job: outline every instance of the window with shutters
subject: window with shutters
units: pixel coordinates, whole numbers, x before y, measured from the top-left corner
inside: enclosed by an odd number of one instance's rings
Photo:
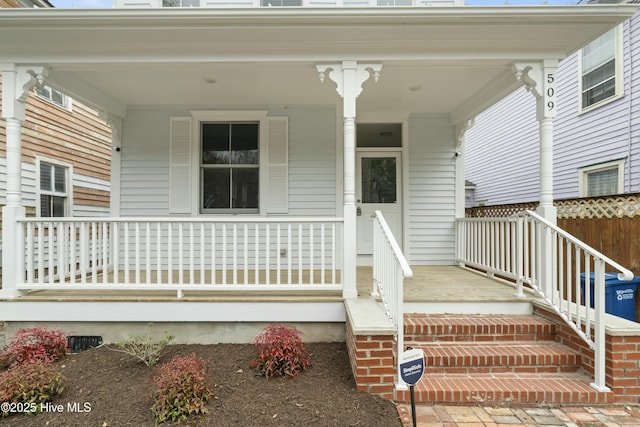
[[[38,200],[39,204],[38,211],[40,217],[62,217],[69,216],[70,196],[70,166],[57,162],[37,159],[37,170],[39,195]]]
[[[170,180],[169,211],[174,214],[288,214],[288,117],[267,117],[267,111],[191,111],[191,117],[172,117],[170,132]]]
[[[580,104],[582,110],[594,108],[598,106],[621,96],[622,89],[622,52],[620,42],[620,27],[610,30],[606,33],[587,45],[581,50],[580,61],[580,88],[581,97]]]
[[[609,195],[622,194],[624,183],[623,177],[624,173],[624,159],[620,159],[613,161],[589,166],[579,169],[580,179],[580,188],[579,192],[581,197],[591,197]]]

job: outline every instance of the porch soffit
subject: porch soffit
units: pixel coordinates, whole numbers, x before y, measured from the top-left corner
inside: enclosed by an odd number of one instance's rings
[[[633,14],[639,5],[492,7],[341,9],[146,9],[64,10],[0,9],[0,39],[13,41],[0,44],[0,62],[47,64],[51,69],[48,82],[91,104],[122,114],[127,105],[200,104],[255,104],[314,104],[338,102],[335,90],[318,82],[315,64],[346,59],[382,63],[383,69],[380,81],[366,89],[358,100],[359,111],[374,111],[398,104],[404,111],[450,113],[466,105],[472,109],[468,100],[484,88],[494,88],[494,94],[505,90],[511,83],[495,87],[514,62],[564,57]],[[484,103],[474,100],[474,109]]]

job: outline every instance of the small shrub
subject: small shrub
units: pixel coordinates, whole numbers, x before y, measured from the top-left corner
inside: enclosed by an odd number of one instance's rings
[[[12,338],[6,352],[10,354],[14,362],[19,364],[27,362],[40,360],[49,363],[57,361],[66,355],[69,350],[67,342],[67,336],[63,331],[56,329],[50,329],[46,327],[20,328]]]
[[[6,402],[0,415],[4,417],[13,413],[40,413],[40,403],[50,402],[52,398],[63,391],[63,379],[61,374],[55,370],[53,366],[42,360],[33,360],[20,364],[13,365],[0,376],[0,402]],[[11,405],[17,405],[14,409]]]
[[[275,376],[281,376],[291,378],[306,370],[310,363],[310,357],[300,336],[301,332],[295,328],[275,323],[269,325],[262,333],[258,335],[254,341],[259,354],[258,360],[253,360],[252,364],[259,376],[265,376],[267,379]]]
[[[161,340],[157,341],[152,340],[150,330],[151,323],[150,325],[149,323],[146,336],[132,336],[125,342],[121,342],[113,344],[114,348],[108,347],[113,350],[123,352],[138,359],[143,362],[146,366],[150,367],[154,366],[158,363],[161,354],[165,347],[175,338],[167,332]]]
[[[205,405],[207,400],[213,397],[213,393],[206,383],[206,361],[193,354],[187,357],[176,356],[170,361],[159,367],[156,376],[152,379],[154,386],[152,393],[153,403],[151,408],[156,424],[168,421],[177,422],[186,420],[189,415],[198,414],[205,415],[208,411]]]

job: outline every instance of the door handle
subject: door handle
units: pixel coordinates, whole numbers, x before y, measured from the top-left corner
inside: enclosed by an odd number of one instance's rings
[[[362,214],[362,209],[359,207],[357,207],[357,216],[361,216]]]

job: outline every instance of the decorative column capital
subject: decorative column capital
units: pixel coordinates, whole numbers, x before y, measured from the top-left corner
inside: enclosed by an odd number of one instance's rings
[[[463,146],[465,137],[466,131],[473,127],[475,124],[475,118],[469,118],[458,124],[455,128],[456,133],[455,148],[458,149]]]
[[[529,63],[518,63],[514,64],[514,72],[518,81],[520,81],[526,88],[530,92],[535,96],[537,105],[537,117],[539,121],[545,118],[555,118],[557,113],[556,90],[556,74],[558,61],[554,59],[550,59],[539,62]]]
[[[336,90],[343,99],[345,109],[344,114],[347,117],[355,117],[355,101],[362,91],[362,84],[373,76],[375,83],[379,80],[382,64],[358,64],[357,61],[350,60],[334,64],[321,64],[315,65],[321,82],[324,82],[327,75],[336,85]]]
[[[24,104],[32,88],[42,86],[49,71],[47,67],[35,65],[18,65],[10,63],[0,63],[0,70],[3,76],[2,118],[15,118],[21,121],[25,121],[25,113]]]

